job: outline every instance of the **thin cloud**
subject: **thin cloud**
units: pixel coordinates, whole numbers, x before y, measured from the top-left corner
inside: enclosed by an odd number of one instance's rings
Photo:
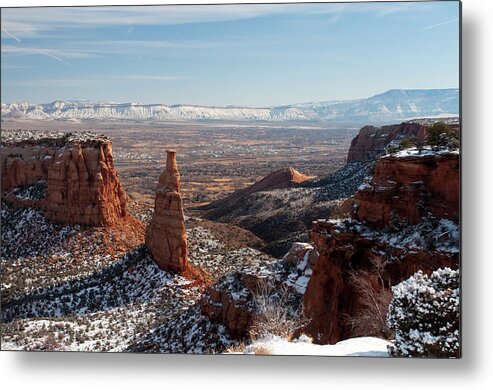
[[[15,86],[26,87],[60,87],[64,88],[85,86],[89,84],[99,85],[104,84],[112,84],[115,80],[124,81],[175,81],[191,79],[183,76],[165,75],[110,75],[106,77],[98,76],[87,76],[74,79],[47,79],[29,80],[13,81],[11,84]]]
[[[153,81],[171,81],[184,80],[188,80],[191,78],[180,76],[162,76],[156,75],[158,76],[152,75],[130,75],[126,76],[117,76],[114,78],[132,80]]]
[[[71,79],[41,79],[39,80],[31,80],[13,81],[11,84],[15,86],[22,87],[28,87],[33,88],[40,87],[44,88],[48,87],[67,88],[77,87],[87,85],[87,80],[83,80],[81,79],[77,80]]]
[[[334,24],[338,22],[341,18],[341,15],[339,14],[337,14],[332,16],[327,20],[328,24]]]
[[[68,66],[71,66],[71,64],[51,53],[46,51],[41,51],[40,49],[39,53],[42,55],[44,55],[51,58],[63,63],[64,64]]]
[[[19,39],[26,37],[35,38],[43,32],[58,31],[62,29],[93,28],[112,26],[124,26],[129,33],[135,26],[144,25],[175,25],[199,23],[225,22],[258,18],[274,15],[302,15],[356,13],[372,13],[379,17],[405,11],[418,11],[431,8],[428,4],[422,3],[409,2],[395,4],[379,3],[367,4],[363,3],[345,4],[332,3],[255,4],[182,5],[178,6],[168,5],[93,7],[62,7],[40,8],[10,8],[2,9],[1,26]]]
[[[457,18],[443,22],[431,25],[424,28],[423,29],[423,30],[427,30],[431,29],[445,25],[450,24],[456,22],[457,22],[460,20]]]
[[[220,45],[219,43],[207,41],[168,41],[146,40],[95,40],[93,41],[80,41],[75,43],[79,45],[92,47],[97,46],[111,46],[125,49],[124,53],[127,53],[129,48],[136,48],[143,49],[141,48],[164,49],[209,49]]]
[[[35,48],[30,48],[10,46],[3,46],[2,49],[2,53],[10,53],[20,55],[42,55],[56,60],[68,66],[72,66],[68,62],[58,56],[58,55],[54,54],[48,50]]]
[[[2,9],[2,25],[18,36],[26,36],[33,37],[43,31],[56,31],[63,28],[98,27],[113,25],[131,27],[139,25],[174,25],[196,23],[218,22],[248,19],[275,14],[281,14],[293,12],[302,12],[306,8],[314,8],[298,4],[291,5],[273,4],[254,4],[244,5],[237,5],[167,6],[136,6],[132,7],[126,6],[104,7],[68,7],[21,9]]]
[[[93,54],[82,51],[72,51],[56,49],[46,48],[20,47],[9,45],[3,45],[1,49],[2,53],[14,55],[41,55],[49,57],[63,63],[68,66],[72,65],[63,58],[90,58],[95,56]]]
[[[16,41],[20,43],[21,41],[21,39],[20,39],[14,35],[9,32],[6,28],[2,27],[1,31],[3,32]]]
[[[1,67],[1,68],[6,69],[26,69],[31,68],[28,66],[16,65],[2,62]]]

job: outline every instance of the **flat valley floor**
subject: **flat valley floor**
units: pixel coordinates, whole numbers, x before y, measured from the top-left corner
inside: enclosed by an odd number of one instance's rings
[[[165,168],[165,149],[176,149],[185,208],[202,205],[224,197],[237,189],[245,188],[274,171],[284,168],[291,167],[308,176],[324,177],[342,167],[345,163],[351,139],[358,133],[359,127],[333,127],[317,124],[305,124],[198,122],[94,122],[86,121],[81,123],[50,121],[2,121],[2,130],[44,130],[65,132],[78,131],[90,131],[107,136],[112,141],[115,164],[121,181],[130,197],[137,201],[152,204],[158,177]]]

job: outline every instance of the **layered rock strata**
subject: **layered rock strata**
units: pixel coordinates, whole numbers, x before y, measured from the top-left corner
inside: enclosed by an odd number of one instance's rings
[[[361,309],[357,290],[352,282],[351,275],[355,272],[364,271],[376,289],[389,288],[420,270],[428,274],[437,268],[448,267],[455,269],[459,266],[459,155],[455,153],[443,153],[428,156],[385,157],[378,160],[373,178],[363,185],[355,196],[357,204],[352,218],[331,221],[321,220],[314,223],[311,236],[319,255],[304,296],[305,313],[311,320],[306,330],[319,344],[333,343],[354,336],[347,320]]]
[[[310,244],[295,242],[288,253],[280,260],[235,272],[224,277],[207,289],[200,302],[201,312],[214,322],[222,323],[234,339],[241,340],[249,337],[250,330],[255,321],[258,314],[255,304],[255,295],[260,294],[279,293],[284,296],[283,302],[292,305],[291,309],[297,310],[311,275],[318,258],[318,252]]]
[[[355,198],[359,206],[357,212],[358,218],[370,225],[379,228],[390,225],[394,217],[412,224],[416,224],[430,212],[438,218],[457,219],[459,214],[460,192],[460,167],[458,154],[451,153],[441,154],[429,154],[423,155],[389,156],[380,159],[376,165],[372,179],[361,186],[360,190],[356,193]]]
[[[57,223],[80,224],[94,226],[110,226],[127,215],[126,204],[126,195],[114,166],[111,142],[103,137],[93,135],[77,139],[66,136],[52,137],[15,142],[2,146],[0,160],[2,176],[2,198],[10,202],[17,207],[35,206],[43,209],[50,220]],[[44,198],[33,200],[16,196],[13,190],[34,185],[45,186]]]
[[[425,143],[426,137],[426,127],[417,123],[404,122],[398,125],[392,125],[379,127],[369,126],[364,126],[356,137],[352,141],[348,153],[347,162],[366,162],[371,161],[377,157],[391,141],[402,139],[411,139],[417,142]]]
[[[154,213],[146,232],[146,244],[152,254],[154,259],[161,269],[174,272],[183,273],[189,269],[187,255],[188,250],[186,232],[185,228],[183,206],[180,191],[180,176],[176,160],[176,152],[169,150],[167,152],[166,168],[164,172],[160,175],[156,190]]]

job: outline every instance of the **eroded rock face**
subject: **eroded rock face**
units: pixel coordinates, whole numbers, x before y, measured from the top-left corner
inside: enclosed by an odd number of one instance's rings
[[[416,123],[409,123],[405,122],[398,125],[392,125],[379,127],[369,126],[364,126],[356,137],[352,140],[350,148],[348,153],[347,162],[364,162],[371,161],[392,141],[400,138],[413,139],[418,142],[424,142],[426,139],[426,127]]]
[[[318,221],[313,225],[312,240],[319,253],[319,258],[314,268],[304,296],[304,302],[305,312],[310,321],[305,330],[319,344],[333,344],[341,340],[354,336],[351,329],[346,320],[349,316],[353,315],[361,308],[358,304],[358,294],[350,280],[351,271],[368,271],[373,285],[377,286],[383,281],[374,272],[375,264],[383,264],[382,278],[386,288],[395,285],[411,276],[418,270],[429,273],[438,268],[446,267],[457,268],[459,263],[459,255],[457,251],[451,250],[446,251],[412,246],[394,246],[385,240],[385,235],[376,234],[368,236],[367,232],[359,233],[355,225],[342,226],[328,221]]]
[[[252,275],[238,273],[229,276],[226,280],[215,285],[209,287],[200,300],[201,313],[207,316],[211,321],[223,324],[234,339],[239,340],[247,338],[249,330],[253,322],[255,312],[252,300],[252,294],[256,292],[257,284],[259,279]],[[232,285],[236,287],[236,291],[230,291]],[[229,279],[231,286],[226,285]]]
[[[429,273],[439,268],[448,267],[455,269],[459,266],[459,228],[458,224],[459,208],[459,156],[456,152],[416,157],[385,157],[378,160],[372,179],[361,187],[354,197],[359,205],[352,218],[331,221],[321,220],[314,223],[311,236],[319,255],[304,296],[305,313],[311,320],[305,331],[320,344],[333,343],[354,336],[346,320],[359,310],[359,296],[350,278],[353,271],[366,271],[372,285],[388,288],[408,278],[419,270]],[[381,269],[378,275],[375,270],[376,263]]]
[[[11,150],[10,155],[6,155],[2,161],[2,191],[3,193],[19,187],[30,185],[47,179],[48,170],[52,164],[52,155],[54,152],[47,149],[43,149],[36,152],[21,150]]]
[[[94,226],[110,226],[126,216],[126,194],[119,180],[113,161],[111,142],[104,138],[84,139],[79,141],[60,138],[45,138],[37,140],[23,141],[3,146],[1,153],[2,181],[2,197],[17,207],[35,206],[43,209],[50,220],[57,223],[80,224]],[[14,189],[31,185],[46,185],[45,198],[33,200],[15,197],[10,192]]]
[[[70,223],[78,223],[96,226],[109,226],[126,216],[126,195],[114,167],[111,144],[107,142],[85,147],[77,145],[56,155],[52,165],[48,171],[46,199],[46,211],[48,218],[55,222]]]
[[[449,153],[441,155],[435,155],[396,157],[390,156],[379,159],[376,165],[372,179],[367,183],[356,193],[355,198],[358,203],[357,218],[374,227],[381,228],[392,224],[392,218],[397,218],[412,224],[416,224],[430,212],[438,218],[457,220],[459,215],[460,193],[460,167],[458,154]]]
[[[161,269],[168,271],[183,273],[188,270],[187,249],[188,251],[182,200],[180,192],[180,177],[176,160],[176,151],[167,151],[167,155],[166,168],[159,178],[156,193],[154,214],[146,232],[146,244],[152,254],[154,259]]]

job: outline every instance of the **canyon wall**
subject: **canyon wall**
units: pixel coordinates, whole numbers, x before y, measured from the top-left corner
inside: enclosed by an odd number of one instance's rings
[[[127,215],[126,204],[126,195],[114,166],[111,142],[102,137],[74,139],[66,138],[51,138],[47,137],[33,141],[28,140],[2,145],[0,160],[2,176],[2,198],[18,207],[36,206],[43,209],[50,220],[57,223],[80,224],[94,226],[110,226]],[[43,195],[37,199],[31,199],[16,195],[16,192],[25,187],[34,185],[43,188]]]
[[[348,153],[347,162],[366,162],[374,160],[384,149],[391,141],[401,139],[412,139],[418,142],[424,142],[426,139],[426,127],[420,124],[404,122],[400,124],[379,127],[369,126],[364,126],[356,137],[352,141]]]
[[[358,293],[351,278],[354,272],[364,271],[376,289],[389,288],[420,270],[429,273],[440,267],[458,268],[459,264],[459,190],[460,186],[458,153],[445,153],[416,157],[384,157],[378,160],[372,179],[355,194],[356,204],[352,218],[341,220],[319,220],[314,223],[311,236],[319,256],[306,290],[304,298],[305,313],[311,320],[305,331],[318,343],[335,343],[343,339],[354,336],[347,320],[361,309]]]
[[[400,157],[394,156],[388,156],[379,160],[375,167],[372,179],[361,187],[361,189],[354,195],[358,205],[357,215],[358,219],[374,227],[382,228],[391,224],[391,219],[396,217],[411,224],[416,224],[430,212],[438,218],[457,220],[459,215],[460,191],[460,167],[458,154],[448,153],[446,154],[430,154]]]

